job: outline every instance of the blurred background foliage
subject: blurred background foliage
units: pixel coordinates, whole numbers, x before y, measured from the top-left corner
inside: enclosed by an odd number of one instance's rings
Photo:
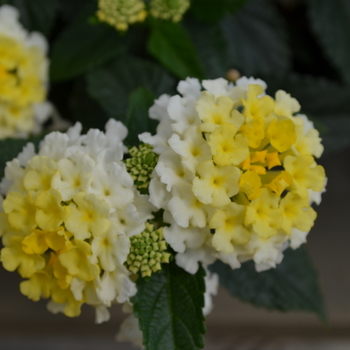
[[[135,143],[137,133],[154,128],[154,124],[147,121],[147,111],[154,99],[163,93],[174,93],[179,80],[189,76],[201,79],[227,77],[229,70],[235,69],[242,75],[264,78],[268,85],[268,93],[272,94],[279,89],[284,89],[300,101],[303,112],[312,119],[322,135],[327,153],[338,151],[350,144],[350,0],[193,0],[182,22],[176,23],[148,17],[144,23],[132,25],[127,32],[119,32],[112,27],[94,20],[97,7],[97,0],[0,0],[0,4],[8,3],[17,7],[21,13],[21,20],[26,28],[39,31],[46,35],[50,44],[50,89],[49,100],[53,102],[62,117],[73,122],[81,121],[85,129],[93,127],[102,128],[109,118],[116,118],[131,127],[130,143]],[[6,148],[22,147],[23,142],[1,141]],[[15,151],[1,154],[1,162],[10,159]]]

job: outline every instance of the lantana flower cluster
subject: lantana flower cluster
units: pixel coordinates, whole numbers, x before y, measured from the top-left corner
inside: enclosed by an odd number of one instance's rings
[[[144,231],[146,221],[151,218],[152,207],[147,197],[139,194],[122,160],[127,149],[122,143],[127,134],[125,126],[119,122],[111,120],[107,124],[105,133],[92,129],[85,135],[81,135],[81,126],[79,122],[66,133],[54,132],[46,136],[40,146],[38,154],[35,154],[33,144],[29,143],[17,158],[7,163],[5,177],[1,183],[0,189],[5,198],[2,204],[3,211],[0,215],[0,232],[4,247],[1,251],[1,262],[8,271],[17,271],[25,280],[20,285],[21,292],[34,301],[44,298],[49,298],[48,309],[53,312],[62,312],[66,315],[72,317],[79,315],[82,304],[86,303],[95,307],[97,323],[109,319],[108,307],[113,303],[123,303],[136,293],[136,286],[130,278],[130,273],[124,265],[130,250],[130,237],[137,235]]]
[[[191,274],[197,271],[199,261],[206,265],[218,258],[237,269],[243,261],[254,259],[258,271],[266,270],[281,262],[284,249],[289,245],[295,249],[302,244],[314,223],[317,214],[311,206],[313,202],[319,203],[326,181],[324,168],[316,163],[315,159],[321,156],[323,148],[319,134],[305,115],[299,114],[300,106],[297,100],[284,91],[278,90],[274,98],[265,94],[266,85],[262,80],[243,77],[238,80],[235,85],[223,79],[203,81],[204,92],[198,80],[189,78],[179,83],[178,90],[181,95],[172,96],[162,95],[150,110],[150,117],[159,121],[157,132],[153,137],[149,132],[139,136],[142,142],[152,145],[159,159],[152,176],[149,189],[152,204],[164,210],[164,221],[171,225],[163,229],[165,240],[177,252],[176,262]]]
[[[47,44],[46,40],[40,33],[36,32],[28,33],[22,26],[19,21],[19,13],[17,9],[8,5],[4,5],[0,7],[0,139],[8,137],[24,137],[31,133],[39,132],[42,124],[47,118],[51,111],[50,105],[46,101],[48,73]]]
[[[117,30],[124,31],[128,29],[129,25],[139,22],[143,22],[149,14],[153,17],[158,19],[169,20],[173,22],[179,22],[190,6],[190,0],[151,0],[148,7],[146,6],[145,1],[139,0],[99,0],[98,4],[97,17],[100,21],[104,22],[116,28]]]

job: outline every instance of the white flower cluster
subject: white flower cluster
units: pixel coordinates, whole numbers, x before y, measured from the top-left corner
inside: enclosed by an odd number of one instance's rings
[[[7,224],[2,226],[0,233],[3,239],[2,262],[6,269],[12,271],[16,269],[27,280],[21,283],[21,292],[33,300],[44,298],[52,298],[47,307],[53,312],[63,312],[70,317],[79,315],[81,304],[86,303],[96,307],[96,321],[99,323],[109,319],[108,308],[112,303],[123,303],[136,293],[136,287],[129,277],[130,273],[124,265],[130,250],[130,237],[141,233],[145,228],[146,221],[151,218],[152,207],[147,197],[139,194],[122,160],[126,149],[122,142],[128,132],[123,124],[111,119],[107,124],[105,133],[93,128],[85,135],[81,135],[81,126],[79,122],[65,133],[53,132],[46,136],[40,145],[38,154],[35,154],[34,145],[29,143],[18,157],[7,163],[5,174],[0,186],[1,193],[5,195],[1,220]]]
[[[266,83],[259,79],[242,77],[233,84],[224,79],[206,80],[202,82],[204,93],[198,79],[188,78],[178,84],[179,95],[172,96],[162,95],[150,109],[150,118],[160,121],[156,134],[144,133],[139,136],[140,140],[153,146],[155,153],[159,154],[159,161],[152,175],[149,190],[151,203],[158,208],[164,209],[164,221],[171,225],[163,230],[166,241],[177,252],[176,259],[177,264],[193,275],[197,270],[199,261],[205,266],[212,263],[217,257],[234,268],[239,268],[242,262],[253,259],[259,272],[276,266],[283,259],[283,252],[291,242],[293,248],[299,247],[305,240],[307,233],[293,228],[290,236],[277,231],[271,238],[256,234],[251,228],[250,234],[243,226],[244,216],[237,208],[244,208],[233,203],[220,213],[228,218],[220,219],[215,215],[216,208],[225,206],[238,191],[238,183],[250,152],[255,152],[248,148],[255,140],[241,136],[248,130],[259,130],[257,126],[262,119],[248,117],[254,113],[271,113],[266,118],[264,123],[274,125],[276,119],[287,120],[286,116],[294,122],[284,121],[292,130],[296,129],[298,133],[296,145],[300,150],[293,149],[294,154],[301,154],[306,148],[318,157],[323,150],[318,133],[304,115],[293,116],[293,111],[298,109],[299,104],[283,91],[277,93],[275,102],[265,94]],[[220,227],[226,221],[236,231],[237,243],[234,248],[228,243],[230,254],[224,251],[224,236],[220,236],[220,249],[215,249],[209,223],[215,220]],[[216,173],[218,179],[232,187],[217,186],[209,181],[201,180],[201,176],[215,179]],[[243,132],[236,135],[232,132],[232,140],[225,144],[225,135],[230,129],[237,130],[241,126]],[[237,166],[216,167],[212,160],[213,156],[225,165],[231,162]],[[314,193],[309,189],[309,197],[311,201],[319,202],[320,191]],[[214,142],[221,142],[222,150],[216,154],[212,153]],[[231,154],[228,163],[218,158]],[[262,137],[254,132],[248,137]],[[245,108],[244,119],[239,108]],[[235,213],[231,220],[229,216],[231,209]],[[247,127],[241,125],[253,120]],[[256,171],[265,170],[257,166]],[[263,190],[263,194],[272,193]],[[262,149],[262,154],[268,153]],[[250,237],[248,243],[245,237]],[[259,91],[254,95],[253,91]]]
[[[45,102],[48,82],[48,58],[47,60],[48,45],[44,36],[37,32],[33,32],[29,33],[24,29],[19,21],[19,13],[17,9],[8,5],[4,5],[0,7],[0,138],[13,137],[25,137],[30,133],[38,133],[41,129],[42,124],[46,121],[52,111],[52,105],[46,101]]]

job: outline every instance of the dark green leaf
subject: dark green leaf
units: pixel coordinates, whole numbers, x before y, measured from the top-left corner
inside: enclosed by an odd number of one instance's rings
[[[277,266],[277,268],[262,272],[256,272],[253,261],[243,263],[240,269],[233,270],[227,265],[219,261],[213,264],[210,269],[219,275],[220,283],[224,286],[235,296],[242,300],[250,303],[256,306],[263,307],[271,310],[290,311],[306,311],[316,313],[323,320],[327,318],[317,274],[312,265],[304,246],[296,250],[289,249],[285,251],[282,263]]]
[[[204,24],[198,21],[192,20],[187,20],[185,23],[185,27],[195,46],[200,62],[204,68],[206,78],[211,79],[225,76],[229,67],[227,42],[224,37],[221,29],[218,24]]]
[[[99,103],[108,116],[125,122],[126,115],[127,111],[129,94],[136,89],[140,87],[146,87],[156,95],[172,91],[176,81],[170,76],[160,67],[153,63],[127,55],[124,55],[110,65],[91,72],[87,75],[88,91],[91,96]]]
[[[155,20],[150,22],[152,24],[151,32],[147,46],[149,53],[165,66],[170,71],[179,78],[183,79],[190,76],[191,77],[203,78],[204,74],[196,53],[194,46],[191,40],[184,29],[179,24],[163,21],[159,21]]]
[[[129,105],[126,120],[126,125],[128,129],[129,133],[125,143],[129,146],[137,146],[139,143],[138,135],[144,132],[149,132],[154,133],[156,125],[155,121],[149,118],[148,113],[149,108],[153,105],[155,99],[155,95],[151,91],[143,87],[141,87],[131,93],[129,97]]]
[[[216,0],[214,5],[212,0],[192,0],[191,5],[191,10],[197,18],[206,21],[217,21],[221,19],[228,11],[233,13],[239,10],[244,4],[247,0]]]
[[[92,3],[87,5],[74,22],[66,28],[58,39],[54,46],[51,61],[50,74],[52,80],[60,80],[72,78],[100,65],[113,58],[120,55],[124,50],[123,40],[115,29],[105,24],[93,25],[89,23],[89,17],[94,14],[96,7],[96,3]]]
[[[0,5],[5,4],[10,4],[16,7],[20,12],[20,20],[23,24],[26,29],[30,31],[36,30],[41,32],[47,35],[53,26],[57,11],[59,7],[59,3],[58,0],[0,0]]]
[[[69,21],[73,20],[84,7],[86,5],[87,1],[88,0],[73,0],[75,1],[69,0],[59,0],[60,2],[61,12],[64,18]]]
[[[291,69],[291,54],[288,42],[285,25],[282,18],[269,0],[249,0],[242,10],[236,14],[228,16],[221,22],[223,30],[229,44],[230,60],[231,67],[240,70],[243,75],[251,76],[266,75],[280,75]]]
[[[134,307],[134,312],[139,321],[140,329],[142,330],[144,343],[146,350],[192,350],[202,349],[204,345],[202,336],[205,332],[205,326],[203,313],[205,285],[204,280],[205,273],[203,268],[200,268],[198,272],[194,275],[189,274],[179,267],[174,263],[165,264],[162,270],[154,275],[148,280],[140,278],[137,282],[138,293],[132,300]]]
[[[80,79],[75,85],[72,92],[69,103],[70,111],[72,115],[73,120],[81,122],[85,131],[89,130],[91,128],[97,128],[103,130],[105,125],[109,118],[99,104],[91,97],[89,95],[86,90],[86,84],[85,79]]]
[[[350,115],[343,116],[339,115],[331,115],[328,117],[324,116],[321,120],[322,125],[328,129],[321,132],[322,142],[325,148],[324,156],[326,156],[335,152],[342,150],[350,145]]]
[[[329,59],[342,74],[346,82],[350,84],[350,10],[350,2],[345,0],[333,0],[329,1],[311,0],[307,0],[309,7],[309,12],[312,28]]]
[[[4,175],[4,169],[6,165],[6,162],[16,158],[23,148],[28,142],[32,142],[33,143],[37,146],[43,137],[42,135],[38,136],[32,137],[28,139],[10,139],[0,140],[0,180]]]

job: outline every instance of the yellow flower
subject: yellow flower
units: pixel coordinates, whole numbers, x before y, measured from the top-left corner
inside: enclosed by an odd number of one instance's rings
[[[250,200],[252,200],[259,197],[261,193],[261,189],[262,183],[260,176],[254,171],[246,171],[241,177],[239,182],[240,190],[246,194]]]
[[[241,127],[242,133],[248,140],[249,142],[249,146],[253,148],[257,148],[260,146],[261,142],[265,137],[265,125],[263,119],[259,117],[256,117],[256,118]]]
[[[268,190],[264,188],[261,192],[261,196],[253,200],[247,208],[247,212],[245,220],[245,225],[252,225],[254,231],[262,238],[269,238],[277,234],[277,230],[280,228],[282,221],[282,217],[280,209],[278,207],[279,197]]]
[[[276,93],[275,98],[276,98],[275,113],[281,116],[290,117],[288,118],[292,117],[292,115],[300,110],[300,105],[298,101],[294,98],[291,97],[291,95],[282,90],[278,90]]]
[[[293,227],[301,231],[305,232],[309,232],[311,229],[317,216],[316,212],[310,207],[308,199],[299,197],[301,196],[289,193],[281,200],[280,207],[282,212],[283,218],[281,229],[285,231],[290,236]]]
[[[270,183],[265,186],[270,189],[274,192],[280,196],[285,190],[293,184],[293,177],[288,172],[284,171],[283,171],[273,179]]]
[[[251,236],[250,231],[245,228],[244,225],[245,214],[246,210],[245,206],[239,205],[235,203],[231,203],[222,209],[217,210],[216,212],[209,222],[209,226],[211,229],[215,229],[215,233],[213,237],[212,243],[215,249],[225,254],[231,254],[234,250],[234,246],[238,244],[245,244],[249,241]]]
[[[91,255],[91,247],[88,243],[81,240],[74,240],[72,245],[63,251],[58,255],[58,258],[63,267],[65,267],[70,275],[77,277],[84,281],[91,281],[97,277],[100,273],[100,269],[98,265],[90,262],[88,257]]]
[[[40,271],[35,273],[27,280],[20,283],[20,290],[22,294],[26,296],[33,301],[37,301],[41,298],[47,298],[51,295],[52,281],[51,275],[43,271]]]
[[[27,231],[32,229],[36,226],[35,215],[36,211],[30,192],[25,197],[23,194],[16,192],[10,192],[7,196],[3,203],[3,207],[4,211],[8,216],[8,222],[14,229],[19,230]]]
[[[28,170],[25,175],[23,179],[23,185],[27,191],[32,191],[37,194],[42,191],[48,191],[51,187],[51,182],[52,178],[57,171],[57,164],[50,158],[46,156],[34,156],[29,162],[27,166]]]
[[[62,196],[58,191],[54,189],[50,189],[49,191],[45,191],[40,193],[37,197],[35,201],[35,206],[38,208],[36,212],[35,218],[38,225],[42,230],[47,231],[52,231],[58,229],[62,224],[65,221],[69,218],[71,211],[70,207],[61,205],[62,200]]]
[[[102,235],[110,227],[109,214],[109,210],[110,208],[107,202],[97,196],[97,195],[80,192],[72,197],[74,202],[70,204],[71,211],[71,215],[65,223],[68,230],[74,234],[77,239],[83,240],[91,237],[91,235],[96,236]]]
[[[238,193],[239,188],[238,185],[238,180],[240,176],[240,172],[238,168],[234,166],[226,166],[218,167],[214,165],[212,161],[207,161],[198,165],[196,170],[199,176],[193,180],[193,192],[200,201],[205,204],[210,204],[215,207],[219,207],[227,205],[231,202],[229,198]]]
[[[291,174],[294,180],[293,185],[293,191],[294,191],[303,198],[308,198],[308,194],[307,190],[311,189],[311,190],[319,192],[323,190],[325,182],[325,171],[323,167],[316,164],[313,157],[309,155],[304,155],[297,157],[291,156],[287,156],[284,161],[284,166],[287,172]]]
[[[243,115],[246,117],[248,122],[255,118],[261,118],[263,119],[269,115],[274,110],[275,104],[274,100],[269,96],[261,96],[264,92],[264,88],[260,85],[256,85],[252,84],[248,86],[247,99],[242,99],[242,103],[244,107]]]
[[[280,121],[273,120],[270,124],[267,130],[267,136],[269,137],[271,145],[280,152],[282,153],[290,149],[296,140],[296,136],[295,125],[291,120],[288,119]]]
[[[223,126],[219,127],[211,134],[210,134],[208,143],[211,149],[212,154],[214,162],[218,165],[222,166],[229,165],[237,165],[244,161],[249,154],[248,141],[245,137],[239,134],[237,136],[236,134],[238,130],[233,124],[224,124]]]
[[[1,251],[1,261],[5,269],[9,271],[15,271],[17,268],[19,273],[22,277],[27,278],[31,277],[34,273],[44,268],[45,264],[45,259],[41,256],[36,254],[30,255],[26,254],[22,249],[22,245],[23,237],[14,236],[9,239],[11,246],[3,248]]]
[[[222,96],[216,99],[215,100],[215,96],[207,92],[203,92],[197,103],[196,109],[202,122],[200,126],[200,130],[204,132],[212,132],[219,127],[225,124],[232,124],[238,127],[241,120],[239,111],[233,111],[234,102],[230,98],[226,96]]]
[[[49,248],[56,251],[63,249],[68,241],[64,231],[61,227],[59,230],[48,232],[43,231],[38,229],[34,229],[31,234],[25,237],[22,242],[22,248],[25,253],[30,254],[42,254],[48,250]]]

